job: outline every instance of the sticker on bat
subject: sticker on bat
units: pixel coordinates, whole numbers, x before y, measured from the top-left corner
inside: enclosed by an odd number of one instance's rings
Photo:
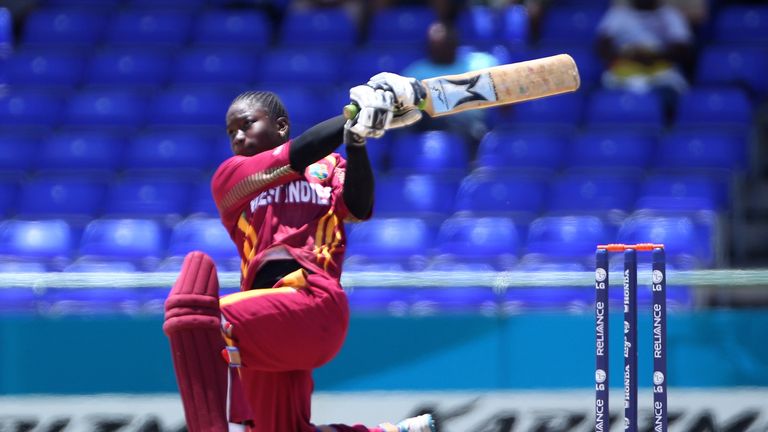
[[[432,80],[428,80],[428,88],[431,96],[435,114],[447,112],[452,110],[464,104],[475,101],[488,101],[492,102],[496,101],[496,94],[490,73],[486,72],[467,79],[455,79],[437,78]]]

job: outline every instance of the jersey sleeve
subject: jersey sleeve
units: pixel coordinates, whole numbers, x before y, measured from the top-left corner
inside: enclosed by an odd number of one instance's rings
[[[237,212],[256,195],[269,188],[299,178],[299,174],[291,168],[289,156],[290,141],[269,151],[252,156],[234,156],[224,161],[214,173],[212,181],[212,194],[217,207],[222,216],[228,213]]]

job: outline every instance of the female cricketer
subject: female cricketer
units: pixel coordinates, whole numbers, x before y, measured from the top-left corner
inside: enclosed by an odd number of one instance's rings
[[[346,240],[343,222],[370,218],[373,204],[373,176],[365,145],[365,138],[382,136],[386,129],[411,124],[421,117],[415,107],[424,96],[415,80],[388,73],[350,90],[350,100],[361,108],[355,118],[347,121],[341,116],[321,122],[294,139],[289,139],[290,124],[285,107],[275,94],[268,92],[246,92],[234,99],[226,114],[226,126],[234,156],[223,162],[213,176],[212,191],[222,221],[242,258],[240,292],[219,298],[217,271],[211,258],[198,250],[186,256],[179,277],[166,300],[164,330],[169,337],[177,380],[189,431],[227,432],[230,422],[244,424],[249,432],[435,432],[433,420],[429,414],[371,427],[339,424],[318,426],[311,423],[312,370],[328,362],[339,350],[346,335],[349,318],[348,303],[340,282]],[[343,141],[346,145],[347,161],[334,151]]]

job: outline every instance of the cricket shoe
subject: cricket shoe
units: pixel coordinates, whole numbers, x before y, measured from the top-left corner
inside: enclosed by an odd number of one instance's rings
[[[400,422],[396,425],[399,431],[400,432],[436,432],[435,424],[431,414],[424,414],[418,416],[405,419]]]

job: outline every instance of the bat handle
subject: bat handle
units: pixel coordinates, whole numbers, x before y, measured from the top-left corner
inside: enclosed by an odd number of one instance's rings
[[[346,119],[354,119],[359,111],[359,107],[354,103],[350,103],[345,105],[343,109],[343,114]],[[417,107],[418,109],[423,110],[426,105],[426,98],[422,98]]]

